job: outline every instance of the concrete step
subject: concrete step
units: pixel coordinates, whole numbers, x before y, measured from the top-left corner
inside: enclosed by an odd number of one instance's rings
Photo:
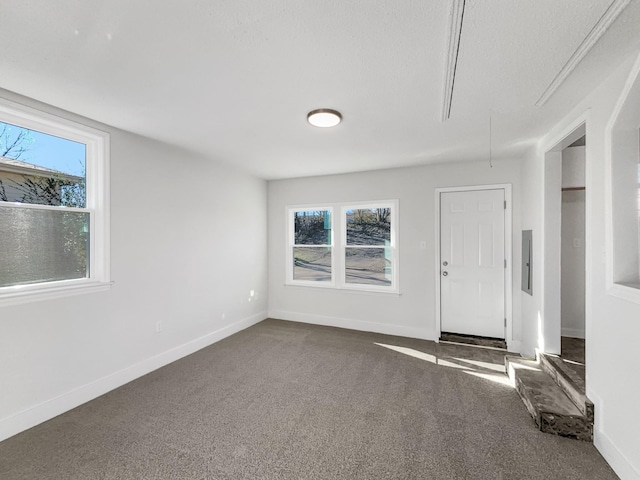
[[[477,336],[446,332],[441,332],[440,341],[446,342],[480,346],[504,350],[507,351],[507,345],[505,340],[496,338],[486,337],[481,337]]]
[[[560,356],[542,353],[539,356],[539,362],[542,367],[554,380],[585,416],[593,423],[594,417],[594,404],[587,398],[585,388],[585,380],[584,365],[574,364],[563,360]]]
[[[505,361],[507,372],[517,391],[535,422],[537,426],[542,432],[559,435],[586,441],[592,441],[593,435],[593,422],[573,402],[564,391],[536,360],[512,356],[506,356]]]

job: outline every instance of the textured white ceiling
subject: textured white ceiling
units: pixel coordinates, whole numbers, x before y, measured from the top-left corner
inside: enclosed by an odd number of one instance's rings
[[[610,5],[613,0],[467,0],[450,120],[440,121],[451,5],[449,1],[401,0],[283,0],[268,2],[241,0],[138,1],[122,0],[1,0],[0,86],[85,116],[232,164],[267,179],[346,172],[450,161],[488,158],[488,118],[492,116],[494,157],[515,156],[544,133],[624,59],[640,47],[640,0],[632,0],[620,17],[546,105],[535,108],[535,102]],[[306,112],[323,107],[340,109],[345,121],[334,129],[317,129],[306,124]]]

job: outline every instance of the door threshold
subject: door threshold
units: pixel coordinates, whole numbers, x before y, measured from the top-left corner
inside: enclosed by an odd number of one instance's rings
[[[445,332],[441,332],[440,340],[441,342],[461,344],[477,346],[507,351],[507,345],[505,340],[503,339],[488,337],[472,336],[474,335],[457,334]]]

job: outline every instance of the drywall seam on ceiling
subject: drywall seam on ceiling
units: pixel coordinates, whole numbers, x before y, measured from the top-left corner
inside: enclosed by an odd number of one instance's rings
[[[555,92],[564,82],[577,66],[595,45],[600,38],[605,33],[632,0],[614,0],[574,52],[536,102],[535,106],[542,107]]]
[[[446,121],[450,116],[458,57],[462,26],[464,14],[465,0],[453,0],[451,9],[449,30],[448,47],[445,67],[444,84],[442,112],[442,122]]]

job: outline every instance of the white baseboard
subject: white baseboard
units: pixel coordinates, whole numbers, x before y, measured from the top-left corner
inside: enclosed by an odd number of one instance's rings
[[[377,333],[436,341],[438,337],[435,331],[424,328],[420,328],[364,321],[360,320],[309,314],[277,310],[273,311],[269,311],[269,318],[279,319],[311,324],[336,327],[361,331]]]
[[[267,316],[265,311],[229,325],[149,358],[87,384],[28,408],[22,411],[0,420],[0,441],[1,441],[50,419],[98,397],[133,380],[208,346],[264,320]]]
[[[594,429],[594,445],[599,451],[615,472],[622,480],[640,480],[640,472],[631,463],[624,454],[622,454],[612,441],[609,439],[605,433],[598,429]]]
[[[615,444],[604,432],[604,427],[606,420],[607,411],[605,409],[604,403],[600,396],[592,389],[587,388],[587,395],[594,404],[595,408],[594,441],[594,445],[618,476],[623,480],[640,480],[640,472],[618,448]]]
[[[566,328],[562,328],[561,331],[561,335],[564,336],[568,337],[584,339],[585,337],[585,330],[583,329]]]

